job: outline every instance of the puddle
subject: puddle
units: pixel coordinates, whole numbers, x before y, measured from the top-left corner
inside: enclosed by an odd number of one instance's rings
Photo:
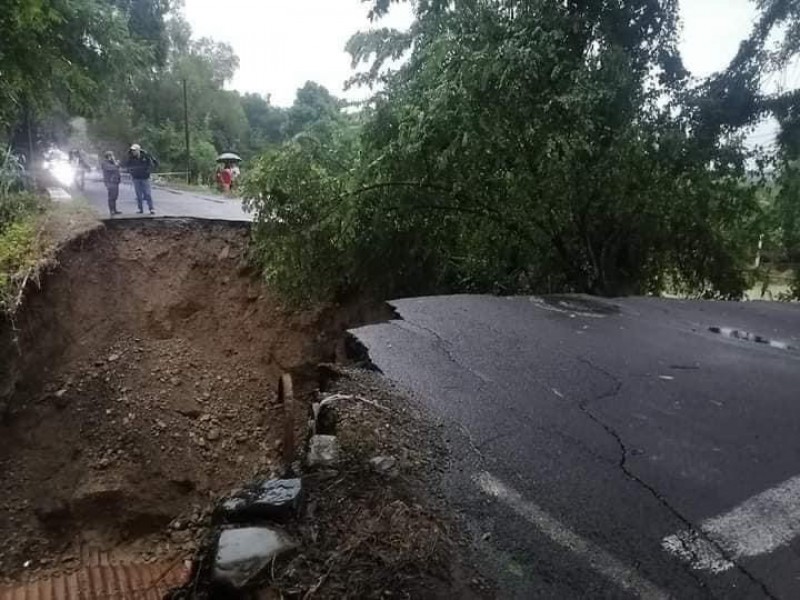
[[[766,345],[781,350],[794,351],[798,349],[784,341],[772,340],[768,338],[745,331],[731,328],[721,327],[709,327],[710,332],[721,335],[725,337]]]

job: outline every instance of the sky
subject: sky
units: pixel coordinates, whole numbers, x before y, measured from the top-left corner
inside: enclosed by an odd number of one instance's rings
[[[273,104],[284,106],[291,105],[297,88],[309,80],[318,81],[334,93],[352,100],[362,99],[370,95],[368,90],[343,91],[343,83],[352,73],[350,58],[344,51],[345,43],[354,32],[371,27],[367,17],[368,7],[359,0],[226,0],[222,3],[209,0],[185,0],[185,14],[197,37],[206,36],[231,44],[240,59],[240,68],[230,87],[245,92],[271,94]],[[695,76],[702,77],[725,67],[751,29],[756,13],[751,0],[679,0],[683,24],[681,49],[686,66]],[[411,12],[406,3],[395,6],[389,16],[380,22],[380,26],[404,28],[411,22]],[[769,142],[774,128],[764,124],[750,137],[757,142]]]
[[[209,0],[186,0],[184,12],[197,37],[204,36],[232,44],[240,60],[240,68],[232,83],[233,89],[271,95],[273,104],[286,107],[293,102],[296,90],[309,80],[321,83],[334,94],[355,100],[368,97],[368,90],[354,90],[345,95],[342,84],[352,73],[350,56],[343,50],[352,33],[370,28],[367,5],[358,0],[226,0],[220,3]],[[406,28],[411,21],[411,12],[406,4],[396,7],[380,26]]]

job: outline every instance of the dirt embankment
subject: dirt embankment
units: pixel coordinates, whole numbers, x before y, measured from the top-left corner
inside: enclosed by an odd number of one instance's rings
[[[345,325],[364,316],[341,308],[289,314],[246,267],[247,229],[230,225],[154,221],[147,225],[114,224],[73,242],[60,253],[58,267],[43,278],[41,290],[33,290],[13,323],[5,323],[0,334],[0,490],[0,576],[17,576],[24,570],[53,568],[81,559],[88,546],[107,553],[164,553],[192,546],[191,524],[200,522],[209,499],[278,464],[281,418],[274,397],[278,375],[287,369],[298,374],[300,397],[316,385],[304,378],[318,362],[333,359]]]

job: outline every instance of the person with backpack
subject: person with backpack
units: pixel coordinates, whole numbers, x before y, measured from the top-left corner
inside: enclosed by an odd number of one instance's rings
[[[118,161],[116,160],[112,151],[106,151],[101,166],[103,176],[103,180],[108,192],[108,204],[110,215],[113,216],[121,214],[117,209],[116,203],[119,195],[119,188],[121,179],[120,166]]]
[[[150,177],[152,170],[158,166],[158,161],[150,154],[142,149],[139,144],[133,144],[128,153],[124,166],[131,176],[137,202],[138,214],[143,214],[143,202],[147,203],[150,215],[155,214],[152,197]]]

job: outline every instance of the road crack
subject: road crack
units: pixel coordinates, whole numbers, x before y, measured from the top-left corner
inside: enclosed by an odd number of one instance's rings
[[[759,587],[766,597],[772,600],[779,600],[769,589],[765,583],[760,580],[744,566],[737,562],[731,554],[717,542],[708,536],[698,528],[651,485],[638,476],[629,468],[628,463],[629,450],[621,436],[614,428],[591,411],[590,404],[614,398],[619,394],[623,387],[623,383],[620,378],[584,357],[577,357],[580,362],[611,380],[612,388],[596,397],[587,399],[578,404],[580,410],[592,421],[602,428],[614,439],[620,450],[620,456],[618,466],[626,477],[644,489],[651,495],[675,518],[683,524],[685,528],[693,532],[713,547],[724,559],[729,561],[739,572],[754,584]],[[703,588],[707,585],[690,566],[686,570],[694,580]],[[694,556],[695,552],[691,547],[685,546],[686,553]]]
[[[434,338],[436,345],[452,364],[469,374],[480,382],[476,391],[481,392],[489,385],[494,385],[508,393],[513,393],[503,382],[495,380],[474,369],[457,358],[451,349],[451,342],[446,339],[436,330],[418,323],[403,320],[391,323],[396,326],[409,331],[418,330],[426,332]],[[511,405],[502,402],[502,408],[526,423],[525,429],[538,431],[561,438],[566,442],[578,446],[588,455],[601,462],[608,464],[614,464],[614,460],[595,451],[581,440],[566,433],[556,428],[544,427],[531,419],[527,414],[521,412]],[[478,444],[464,425],[457,423],[455,424],[467,438],[470,446],[481,459],[485,459],[484,450],[487,446],[516,432],[519,428],[513,428],[507,431],[496,434]],[[533,380],[545,394],[553,394],[553,389],[538,379]],[[495,398],[500,404],[500,397]]]

